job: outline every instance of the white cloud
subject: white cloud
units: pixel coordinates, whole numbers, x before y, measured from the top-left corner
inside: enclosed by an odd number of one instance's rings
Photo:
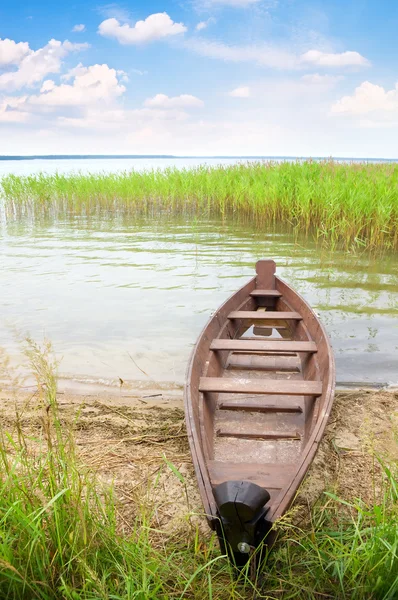
[[[212,17],[211,17],[205,21],[202,21],[197,24],[195,28],[197,31],[201,31],[205,29],[211,24],[215,23],[217,21]]]
[[[29,87],[43,80],[46,75],[50,73],[59,73],[62,62],[62,60],[69,52],[78,51],[88,48],[88,44],[74,44],[68,41],[61,42],[57,40],[51,39],[47,45],[36,51],[30,50],[20,61],[17,70],[3,73],[0,76],[0,90],[3,89],[9,92],[20,89],[26,86]]]
[[[317,73],[313,74],[307,74],[302,76],[301,79],[303,82],[309,85],[323,85],[332,86],[336,83],[344,78],[343,76],[323,75]]]
[[[119,130],[133,128],[150,123],[169,123],[185,121],[189,120],[189,115],[184,111],[176,109],[170,109],[164,110],[153,108],[144,108],[129,110],[118,109],[102,110],[90,109],[86,111],[84,115],[77,117],[71,117],[59,116],[57,120],[58,124],[64,127],[71,127],[79,129],[87,129],[109,131],[115,131],[115,126]]]
[[[385,128],[390,130],[393,128],[398,127],[398,119],[397,118],[393,119],[383,120],[361,119],[359,121],[359,127],[363,129],[376,129]]]
[[[73,79],[73,83],[56,85],[54,81],[50,79],[44,81],[38,94],[4,98],[0,105],[0,122],[17,123],[29,121],[33,124],[54,122],[54,116],[61,125],[63,120],[80,123],[86,119],[85,115],[95,111],[98,115],[109,112],[118,112],[113,107],[117,98],[125,92],[125,87],[119,83],[118,76],[123,78],[123,72],[119,72],[105,64],[97,65],[86,67],[79,65],[64,76],[64,80]],[[60,110],[73,116],[69,117],[60,116]],[[77,118],[72,115],[84,115]]]
[[[195,108],[204,106],[204,102],[198,98],[192,95],[184,94],[174,97],[169,97],[164,94],[158,94],[151,98],[147,99],[144,103],[145,107],[156,108]]]
[[[247,86],[243,86],[241,87],[235,88],[235,89],[229,92],[229,95],[233,97],[243,98],[247,98],[251,96],[250,88]]]
[[[90,106],[98,102],[108,103],[124,93],[127,88],[119,83],[116,70],[111,68],[107,64],[97,65],[86,67],[79,66],[71,71],[68,76],[72,73],[74,78],[72,84],[63,84],[57,85],[51,80],[46,80],[43,84],[39,95],[30,96],[27,100],[27,104],[31,106],[61,107],[72,106],[80,106],[78,107]]]
[[[76,32],[81,33],[79,32],[84,32],[86,28],[84,24],[77,24],[72,28],[72,32]]]
[[[382,87],[366,81],[356,88],[353,96],[345,96],[333,105],[330,112],[334,114],[359,115],[364,115],[370,113],[386,113],[392,116],[396,119],[398,111],[398,82],[393,90],[387,91]]]
[[[14,97],[4,98],[0,105],[0,122],[17,123],[26,122],[30,116],[29,113],[23,110],[23,106],[26,100],[26,96],[22,97]]]
[[[316,50],[311,50],[301,55],[300,59],[302,63],[325,67],[369,66],[370,62],[364,57],[356,51],[347,51],[340,53],[327,53]]]
[[[144,20],[137,21],[133,27],[126,23],[122,25],[117,19],[113,18],[108,19],[100,23],[98,30],[99,34],[106,37],[114,38],[122,44],[128,45],[131,44],[139,44],[160,39],[183,33],[188,29],[181,23],[176,23],[165,13],[156,13],[149,16]]]
[[[13,40],[7,38],[2,40],[0,37],[0,66],[2,67],[8,65],[18,65],[21,61],[30,51],[29,44],[26,42],[21,42],[17,43]]]
[[[214,42],[202,39],[191,39],[185,43],[185,47],[202,56],[233,62],[249,62],[267,67],[282,69],[292,69],[297,67],[297,60],[294,55],[284,50],[265,45],[237,46],[231,46],[218,42]]]
[[[297,55],[285,49],[264,44],[257,44],[241,46],[228,45],[220,42],[212,41],[201,38],[187,40],[183,45],[188,49],[202,56],[233,62],[248,62],[265,67],[279,69],[303,69],[310,65],[336,67],[365,66],[370,65],[369,61],[357,52],[329,53],[324,53],[317,50],[311,50],[301,55]]]

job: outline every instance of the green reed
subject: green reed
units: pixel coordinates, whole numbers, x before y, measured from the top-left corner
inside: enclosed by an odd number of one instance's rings
[[[244,576],[237,582],[230,567],[216,548],[215,539],[208,541],[205,548],[199,538],[197,530],[193,529],[191,535],[166,536],[159,543],[160,531],[154,528],[155,510],[138,499],[137,516],[130,526],[131,533],[123,534],[118,526],[118,503],[110,485],[102,483],[92,469],[87,468],[79,459],[74,433],[77,420],[70,422],[61,416],[58,406],[54,366],[49,346],[43,350],[29,341],[27,352],[40,392],[29,401],[29,409],[33,406],[41,416],[39,422],[27,428],[24,412],[28,405],[16,404],[15,420],[5,428],[3,414],[0,432],[0,598],[11,600],[134,600],[151,600],[219,598],[243,599],[255,586]],[[0,375],[6,372],[0,364]],[[228,595],[223,594],[227,585]]]
[[[256,229],[266,231],[273,227],[282,227],[317,239],[320,243],[347,249],[358,247],[397,249],[398,245],[398,164],[342,164],[331,161],[319,162],[307,161],[290,163],[257,162],[211,168],[204,166],[181,170],[174,168],[141,172],[128,172],[109,174],[41,174],[26,176],[5,175],[0,183],[5,202],[6,213],[9,218],[18,218],[24,215],[57,217],[64,214],[97,215],[104,211],[121,214],[137,214],[156,217],[182,215],[224,219],[248,223]]]

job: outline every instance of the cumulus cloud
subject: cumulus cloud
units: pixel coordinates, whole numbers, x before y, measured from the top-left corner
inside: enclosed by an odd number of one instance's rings
[[[77,24],[72,28],[72,32],[76,32],[81,33],[79,32],[84,32],[86,28],[84,24]]]
[[[122,79],[124,72],[115,70],[104,64],[100,65],[96,64],[88,67],[79,65],[62,77],[64,81],[72,79],[71,84],[63,83],[59,85],[49,78],[43,82],[39,94],[27,95],[4,98],[0,105],[0,122],[11,122],[15,123],[45,119],[50,121],[54,119],[54,113],[56,119],[62,119],[59,114],[62,110],[73,115],[84,115],[94,110],[99,114],[113,111],[118,112],[113,107],[117,98],[123,94],[126,88],[121,84],[118,78]],[[70,117],[74,121],[80,122],[82,118]]]
[[[387,91],[382,87],[366,81],[356,88],[352,96],[344,96],[332,106],[331,111],[334,114],[359,115],[364,115],[370,113],[381,113],[392,115],[393,113],[396,119],[398,111],[398,82],[393,90]]]
[[[27,121],[29,117],[29,113],[23,110],[23,107],[27,97],[14,97],[4,98],[0,105],[0,122],[17,123],[22,123]]]
[[[305,53],[300,56],[300,62],[323,67],[348,67],[369,66],[370,62],[358,52],[354,51],[347,51],[340,53],[327,53],[316,50],[311,50]]]
[[[251,93],[250,92],[250,88],[246,86],[242,86],[242,87],[235,88],[235,89],[229,92],[229,95],[233,97],[243,98],[247,98],[250,97]]]
[[[57,40],[52,39],[42,48],[36,51],[29,50],[18,63],[18,69],[13,71],[5,72],[0,75],[0,90],[14,91],[25,87],[29,87],[43,80],[46,75],[50,73],[57,73],[60,71],[62,60],[68,53],[82,50],[87,48],[89,44],[74,44],[68,41],[61,42]]]
[[[62,127],[111,131],[113,127],[120,129],[140,124],[187,121],[190,119],[189,110],[204,106],[203,100],[188,94],[171,97],[164,94],[158,94],[146,100],[141,108],[124,109],[117,100],[127,91],[122,82],[127,78],[124,71],[112,69],[107,64],[87,66],[79,64],[61,76],[61,83],[57,84],[52,78],[44,80],[38,93],[16,97],[5,98],[0,105],[0,121],[17,122],[24,122],[29,119],[33,123],[52,123]]]
[[[126,45],[139,44],[161,39],[183,33],[188,29],[181,23],[175,23],[166,12],[162,13],[156,13],[149,16],[144,20],[137,21],[133,27],[126,23],[122,25],[116,18],[110,18],[99,24],[98,33],[103,36],[116,39],[120,43]]]
[[[204,102],[198,98],[192,95],[185,94],[179,95],[181,96],[169,97],[164,94],[158,94],[151,98],[147,99],[144,103],[145,107],[156,108],[163,108],[167,109],[172,108],[198,108],[204,106]]]
[[[0,66],[3,67],[9,65],[18,65],[21,61],[30,51],[29,44],[26,42],[19,42],[17,43],[13,40],[7,38],[2,40],[0,37]]]
[[[28,104],[38,106],[54,107],[69,106],[84,106],[91,105],[97,102],[103,102],[108,103],[124,93],[127,88],[119,83],[116,70],[111,68],[107,64],[97,65],[86,67],[77,67],[73,72],[74,79],[72,84],[64,84],[56,85],[51,79],[44,82],[39,95],[30,96],[28,100]]]

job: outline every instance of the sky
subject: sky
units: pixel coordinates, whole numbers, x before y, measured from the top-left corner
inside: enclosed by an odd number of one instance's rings
[[[46,0],[0,0],[0,154],[167,154],[191,156],[317,156],[398,158],[398,2],[393,0],[143,0],[106,4],[93,0],[58,2]]]

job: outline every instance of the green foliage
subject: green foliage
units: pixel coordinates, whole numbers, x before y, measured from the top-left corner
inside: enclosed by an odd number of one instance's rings
[[[203,166],[196,168],[179,170],[174,168],[144,172],[128,172],[112,174],[93,174],[5,176],[1,181],[8,216],[17,218],[23,214],[52,216],[56,218],[65,214],[97,215],[103,211],[123,214],[130,213],[148,216],[177,215],[205,218],[214,217],[250,223],[260,231],[266,231],[275,226],[283,226],[316,238],[320,243],[332,246],[339,245],[347,249],[354,247],[398,248],[398,164],[341,164],[332,162],[299,162],[238,164],[233,166],[210,168]]]
[[[190,536],[166,536],[159,542],[159,531],[153,529],[154,516],[144,504],[137,507],[138,514],[129,535],[120,533],[117,526],[117,501],[110,487],[104,485],[79,460],[74,440],[73,424],[61,421],[56,398],[56,380],[49,345],[43,350],[29,340],[27,352],[40,389],[38,410],[42,413],[41,428],[32,431],[22,427],[23,406],[17,410],[15,431],[0,430],[0,598],[10,600],[134,600],[149,600],[219,598],[241,599],[253,596],[254,585],[244,574],[238,581],[225,559],[220,553],[214,538],[204,543],[199,538],[198,531],[193,528]],[[182,476],[173,464],[167,461],[167,467],[181,480]]]
[[[284,546],[275,554],[269,582],[273,588],[277,582],[286,590],[282,597],[287,600],[293,598],[313,600],[325,597],[340,600],[394,600],[398,598],[398,478],[388,466],[382,465],[384,476],[382,484],[381,500],[369,506],[359,500],[354,503],[348,503],[331,494],[326,494],[330,500],[313,509],[311,527],[304,531],[293,528],[285,532]]]

